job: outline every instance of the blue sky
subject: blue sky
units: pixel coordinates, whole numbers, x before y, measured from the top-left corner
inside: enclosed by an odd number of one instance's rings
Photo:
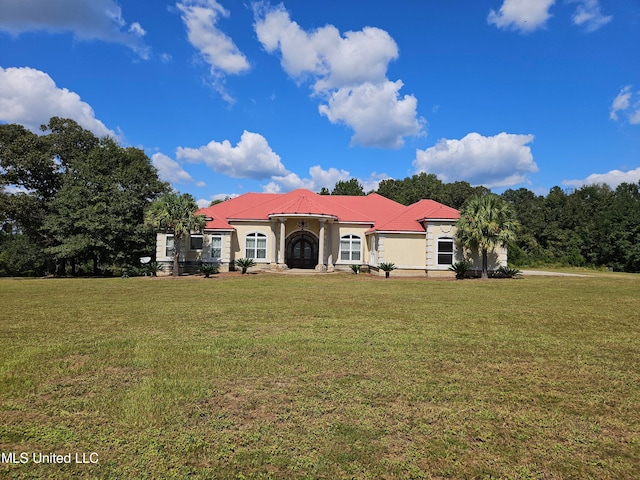
[[[222,0],[139,1],[91,0],[3,0],[0,4],[0,123],[20,123],[35,131],[52,116],[70,117],[99,135],[113,135],[122,145],[143,148],[163,177],[181,192],[189,192],[204,205],[213,199],[255,191],[282,192],[301,187],[316,190],[355,177],[370,191],[383,178],[403,178],[423,171],[435,174],[445,182],[464,180],[496,190],[525,187],[544,195],[555,184],[567,189],[589,183],[639,182],[640,178],[640,3],[636,0],[379,0],[322,1],[286,0],[281,3]]]

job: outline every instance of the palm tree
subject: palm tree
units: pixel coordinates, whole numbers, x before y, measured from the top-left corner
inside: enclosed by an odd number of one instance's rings
[[[510,204],[497,195],[492,193],[481,196],[471,198],[461,212],[461,216],[457,223],[456,238],[461,245],[472,250],[479,250],[482,258],[482,279],[488,278],[488,252],[497,246],[504,246],[515,239],[515,235],[519,225]]]
[[[379,264],[379,268],[385,272],[385,278],[389,278],[390,274],[391,271],[396,269],[396,267],[394,263],[388,262],[384,262]]]
[[[145,216],[145,223],[160,231],[172,231],[174,235],[173,270],[173,276],[179,276],[179,258],[182,246],[181,241],[184,236],[191,232],[202,232],[206,223],[205,216],[194,214],[199,209],[194,198],[189,194],[180,194],[176,192],[171,192],[163,195],[157,200],[152,203]]]
[[[253,259],[247,258],[240,258],[235,261],[236,266],[240,267],[242,269],[241,273],[245,274],[247,273],[247,269],[255,265],[255,263]]]

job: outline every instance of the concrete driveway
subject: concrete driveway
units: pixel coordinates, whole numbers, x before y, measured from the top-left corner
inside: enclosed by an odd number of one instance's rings
[[[520,270],[524,276],[553,276],[576,277],[588,277],[591,275],[582,274],[578,274],[558,272],[551,271],[531,270]]]

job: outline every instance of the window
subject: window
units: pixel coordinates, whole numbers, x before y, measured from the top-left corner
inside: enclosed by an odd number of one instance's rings
[[[173,257],[174,253],[174,236],[172,235],[166,235],[165,246],[165,256],[168,257]]]
[[[353,235],[347,235],[341,237],[340,242],[340,259],[344,261],[350,261],[357,262],[361,261],[361,245],[362,245],[360,237]]]
[[[454,243],[452,239],[445,238],[438,240],[438,265],[453,265],[454,249]]]
[[[190,250],[202,250],[203,246],[203,239],[202,235],[191,235],[190,238]]]
[[[221,258],[222,256],[222,237],[220,236],[212,236],[211,239],[211,257],[217,259]]]
[[[259,233],[251,233],[246,236],[246,240],[245,257],[252,259],[266,259],[267,241],[266,235]]]

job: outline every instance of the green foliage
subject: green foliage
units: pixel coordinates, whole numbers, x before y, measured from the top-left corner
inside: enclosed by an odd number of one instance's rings
[[[364,196],[365,194],[362,186],[357,179],[353,178],[347,181],[339,181],[335,184],[334,188],[331,193],[331,195],[337,195],[360,196]]]
[[[359,274],[361,270],[361,265],[357,264],[354,264],[350,266],[351,269],[354,274]]]
[[[186,235],[192,232],[202,232],[206,224],[206,220],[204,215],[196,214],[198,207],[192,195],[188,194],[180,194],[176,192],[170,192],[164,194],[154,202],[149,207],[145,214],[145,223],[156,231],[172,232],[174,236],[173,276],[179,276],[179,257],[185,245],[183,245]]]
[[[29,236],[21,233],[9,234],[0,231],[0,276],[40,276],[46,274],[46,258],[41,249],[35,244]]]
[[[466,275],[472,266],[471,263],[466,260],[456,262],[449,267],[449,271],[455,272],[455,278],[460,280],[465,278]]]
[[[38,274],[43,271],[53,271],[57,267],[57,272],[63,275],[68,264],[72,273],[89,262],[96,274],[102,265],[106,270],[110,266],[132,264],[141,256],[149,255],[153,250],[155,235],[143,226],[144,210],[150,201],[166,190],[167,185],[159,180],[155,169],[143,151],[133,148],[122,148],[109,138],[99,139],[72,120],[53,117],[48,124],[42,127],[44,134],[38,136],[17,125],[0,125],[0,186],[12,185],[20,189],[14,194],[0,188],[0,226],[4,231],[24,235],[38,260],[38,265],[12,257],[9,269],[20,274]],[[11,237],[0,238],[0,251],[8,252]]]
[[[509,261],[515,265],[541,265],[547,263],[574,266],[605,266],[618,270],[631,272],[640,271],[640,204],[640,182],[635,184],[623,183],[614,190],[605,185],[587,185],[568,193],[557,187],[552,188],[546,198],[537,196],[525,189],[505,191],[502,196],[511,203],[522,226],[514,248],[510,248]]]
[[[384,271],[387,272],[389,272],[395,269],[396,269],[396,267],[394,263],[388,262],[383,262],[379,264],[379,268]]]
[[[466,248],[479,251],[482,258],[482,279],[488,278],[488,252],[496,246],[504,246],[515,240],[516,232],[519,226],[514,213],[510,204],[497,195],[493,194],[488,194],[478,197],[474,197],[467,202],[456,225],[456,237],[459,243]]]
[[[396,267],[394,263],[388,262],[383,262],[379,264],[380,271],[381,270],[385,272],[385,278],[389,278],[390,274],[391,271],[396,269]]]
[[[163,266],[157,262],[150,262],[146,264],[144,264],[141,268],[141,270],[142,274],[150,276],[157,276],[157,273],[162,271],[163,270]]]
[[[219,265],[215,263],[204,263],[200,266],[199,271],[199,273],[204,274],[205,278],[209,278],[211,274],[218,274],[219,272]]]
[[[461,181],[445,184],[433,174],[428,174],[423,172],[401,180],[389,179],[382,180],[378,185],[377,193],[405,205],[410,205],[422,199],[429,199],[434,200],[457,209],[463,206],[467,199],[471,197],[488,193],[490,191],[484,187],[472,187],[469,183]]]
[[[235,261],[235,265],[241,268],[241,273],[246,275],[248,268],[255,266],[255,263],[253,259],[247,258],[240,258]]]
[[[516,268],[501,266],[497,271],[498,275],[508,278],[518,278],[522,277],[522,271]]]

